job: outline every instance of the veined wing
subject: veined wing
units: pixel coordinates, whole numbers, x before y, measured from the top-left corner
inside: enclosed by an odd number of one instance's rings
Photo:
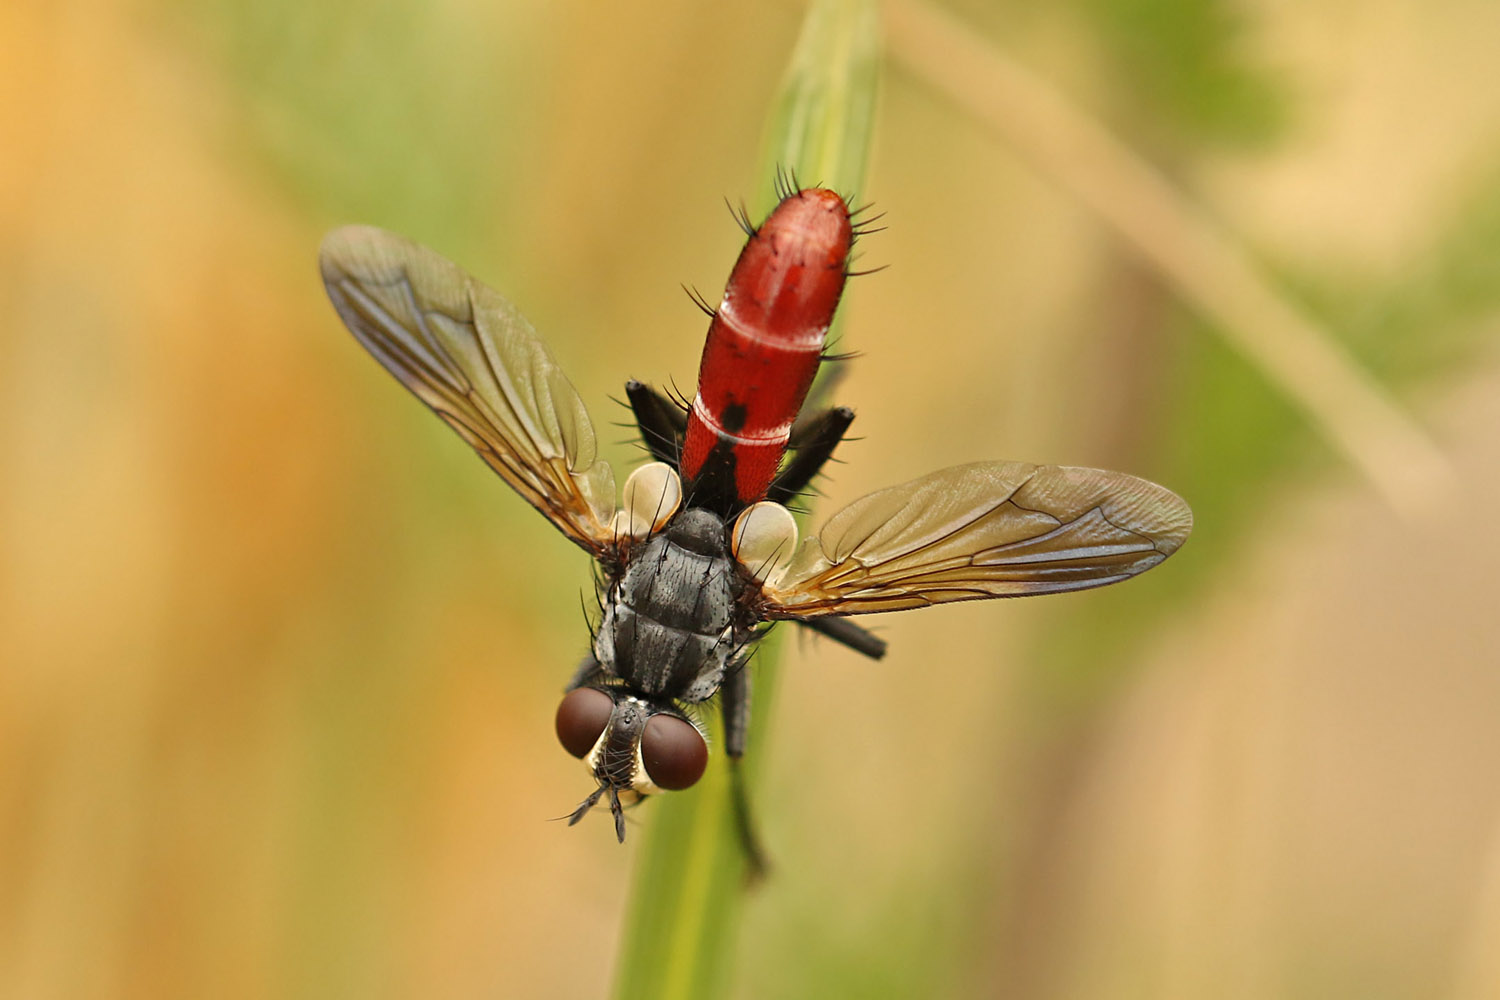
[[[573,540],[596,554],[608,543],[615,496],[613,472],[606,462],[596,459],[596,436],[582,401],[525,318],[509,302],[439,254],[403,238],[372,227],[350,226],[329,232],[320,249],[321,273],[335,308],[354,335],[381,364],[470,443],[489,466]]]
[[[1192,513],[1184,501],[1164,488],[1136,477],[1095,469],[993,461],[953,467],[863,497],[833,515],[814,538],[806,542],[785,572],[765,588],[768,618],[800,618],[893,611],[953,601],[1063,592],[1110,584],[1157,566],[1182,544],[1192,528]]]

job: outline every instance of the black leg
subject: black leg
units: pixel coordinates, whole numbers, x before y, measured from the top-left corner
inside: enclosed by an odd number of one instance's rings
[[[666,463],[678,470],[681,449],[686,430],[687,416],[676,404],[647,385],[630,379],[626,384],[626,392],[644,443],[655,460]]]
[[[831,456],[854,419],[853,411],[846,407],[834,407],[803,425],[794,428],[792,443],[797,449],[796,456],[781,472],[768,492],[768,499],[785,504],[802,492]],[[861,627],[841,618],[819,618],[797,621],[803,626],[828,637],[870,658],[881,659],[886,651],[886,643]]]
[[[759,839],[751,811],[743,768],[742,758],[729,758],[731,786],[736,822],[746,862],[746,882],[752,884],[761,880],[769,871],[769,862]]]
[[[731,790],[736,822],[747,865],[747,881],[757,881],[765,875],[768,867],[766,857],[760,843],[751,811],[742,760],[747,741],[750,704],[750,681],[748,668],[743,657],[728,671],[720,690],[720,695],[725,734],[724,745],[730,769]]]
[[[820,617],[808,619],[794,619],[798,624],[833,640],[861,654],[873,659],[882,659],[886,652],[887,643],[867,630],[844,618]]]
[[[804,429],[799,430],[791,445],[796,448],[795,457],[780,472],[767,492],[767,499],[785,505],[801,494],[831,456],[855,417],[853,411],[846,407],[835,407],[826,411],[814,420]]]
[[[747,658],[743,655],[734,661],[726,672],[720,688],[720,701],[724,726],[724,750],[732,758],[742,757],[746,750],[750,709],[750,681]]]

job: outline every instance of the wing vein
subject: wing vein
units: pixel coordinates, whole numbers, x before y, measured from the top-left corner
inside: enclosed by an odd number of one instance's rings
[[[1127,475],[1090,469],[992,461],[950,468],[864,497],[833,515],[775,585],[764,588],[768,617],[788,618],[871,613],[954,601],[1071,591],[1118,582],[1157,565],[1180,546],[1191,530],[1191,512],[1182,500],[1160,486]]]
[[[502,479],[576,542],[597,555],[616,545],[611,529],[614,499],[613,476],[606,464],[593,459],[593,427],[576,393],[524,318],[507,301],[434,252],[396,236],[368,227],[347,227],[328,234],[321,251],[322,272],[331,299],[350,330],[375,359],[458,433]]]

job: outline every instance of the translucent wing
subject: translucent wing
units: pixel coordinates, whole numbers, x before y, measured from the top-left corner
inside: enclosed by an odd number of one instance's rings
[[[324,240],[320,253],[321,274],[336,310],[357,339],[389,371],[461,435],[499,475],[573,540],[596,554],[609,542],[615,493],[613,473],[606,461],[596,460],[596,438],[584,404],[525,318],[505,299],[432,250],[376,228],[355,226],[334,230]]]
[[[1192,513],[1184,501],[1163,487],[1131,476],[1095,469],[996,462],[953,467],[865,496],[834,514],[814,538],[806,542],[784,574],[765,588],[767,618],[800,618],[893,611],[953,601],[1061,592],[1105,585],[1136,575],[1160,563],[1183,543],[1192,528]]]

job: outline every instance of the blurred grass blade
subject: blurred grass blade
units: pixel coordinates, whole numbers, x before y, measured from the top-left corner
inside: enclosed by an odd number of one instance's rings
[[[852,198],[864,180],[872,133],[879,68],[879,19],[874,3],[866,0],[826,0],[811,6],[763,136],[756,205],[761,216],[775,206],[773,183],[776,168],[791,168],[805,186],[829,186]]]
[[[615,994],[618,1000],[696,998],[726,995],[745,896],[747,871],[736,828],[728,762],[717,752],[703,780],[691,791],[663,795],[642,810],[647,817],[620,946]],[[768,121],[758,172],[754,216],[761,219],[774,203],[773,179],[778,168],[791,170],[802,183],[832,187],[851,198],[861,187],[870,144],[879,69],[879,17],[872,0],[821,0],[812,5]],[[764,757],[767,723],[775,686],[776,643],[762,643],[753,665],[755,716],[744,776],[753,793],[756,762]]]
[[[1426,435],[1329,333],[1279,291],[1234,239],[1215,226],[1201,208],[1095,119],[949,15],[920,0],[891,0],[886,9],[893,58],[922,80],[1003,136],[1050,178],[1097,213],[1192,306],[1208,318],[1232,348],[1253,365],[1305,413],[1313,429],[1358,469],[1395,509],[1410,517],[1421,516],[1454,489],[1452,468]]]

